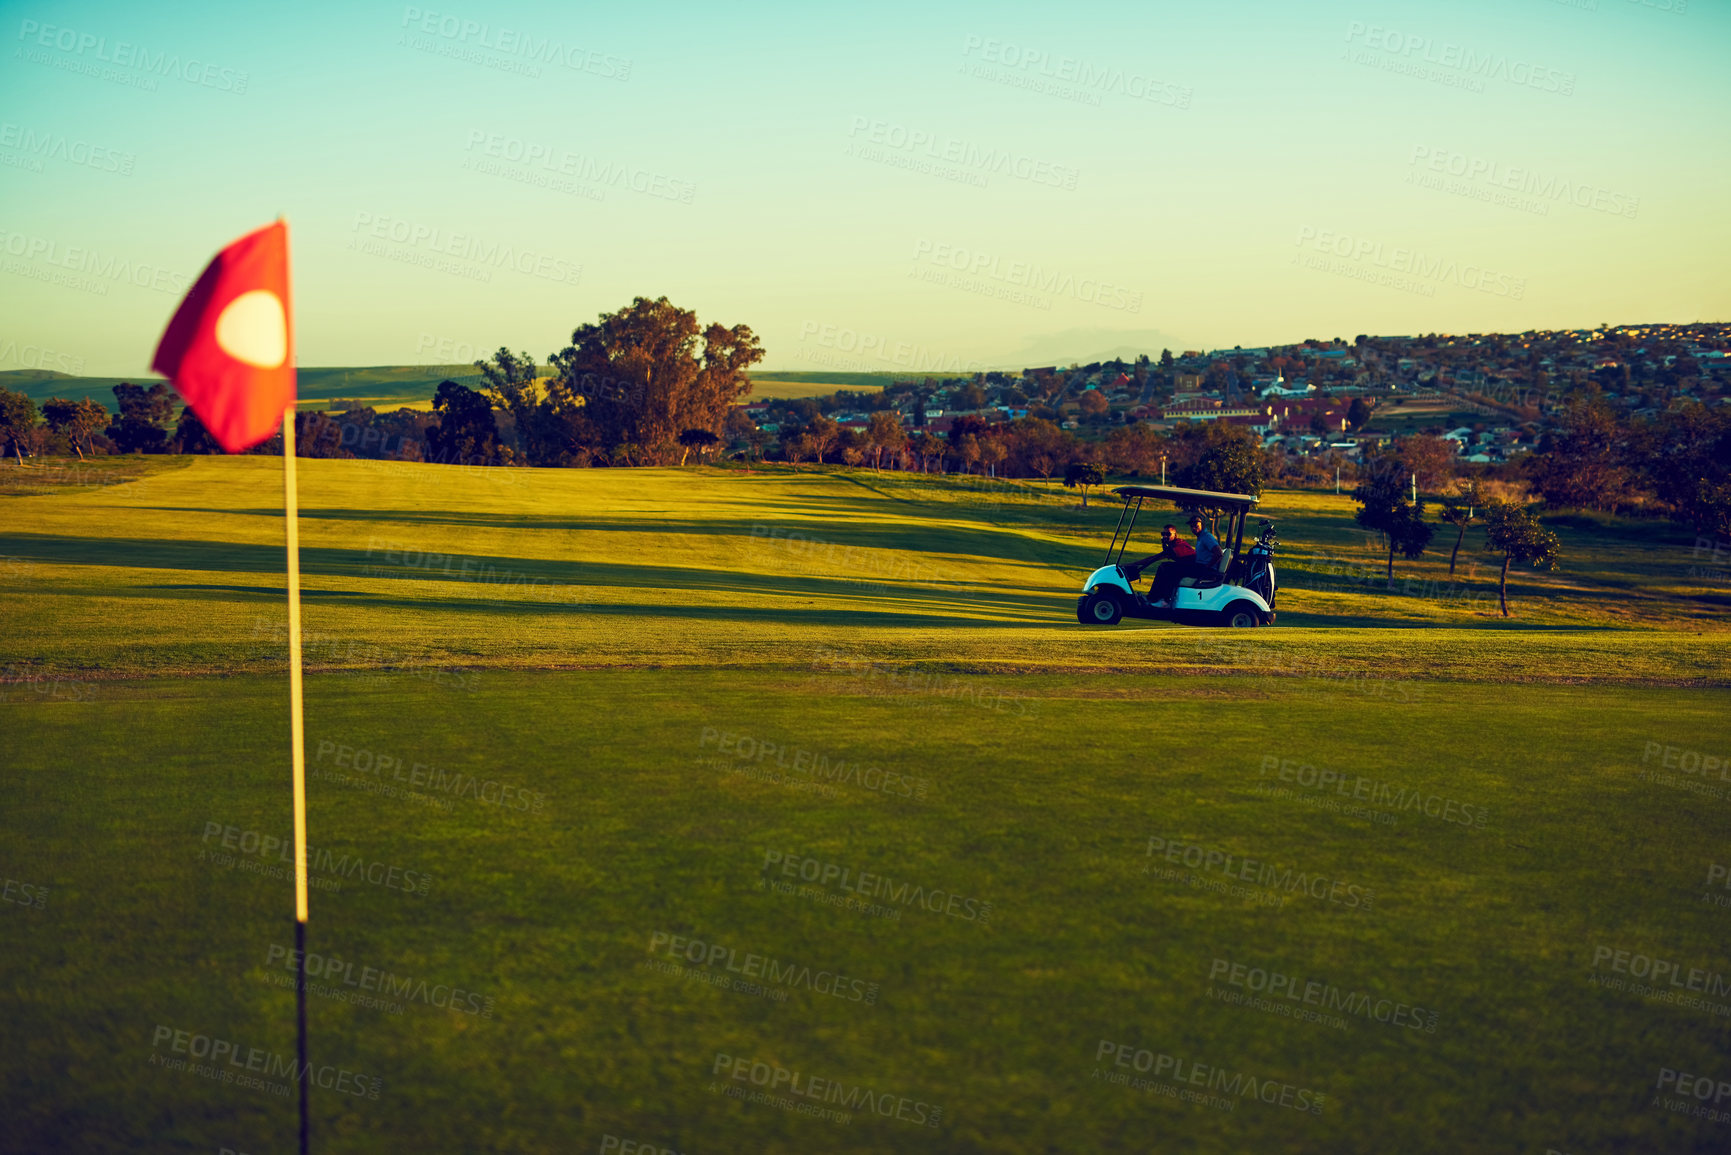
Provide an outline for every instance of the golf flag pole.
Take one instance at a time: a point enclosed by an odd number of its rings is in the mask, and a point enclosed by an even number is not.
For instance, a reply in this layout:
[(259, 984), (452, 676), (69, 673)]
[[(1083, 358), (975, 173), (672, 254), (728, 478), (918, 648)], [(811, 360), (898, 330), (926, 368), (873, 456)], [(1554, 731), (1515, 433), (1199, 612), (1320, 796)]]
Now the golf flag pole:
[(309, 1092), (310, 1068), (307, 1051), (306, 999), (306, 929), (309, 916), (302, 668), (300, 576), (298, 540), (298, 506), (296, 473), (295, 408), (292, 402), (284, 409), (282, 420), (286, 559), (287, 563), (288, 623), (294, 860), (295, 865), (297, 1058), (299, 1093), (299, 1151), (306, 1155), (309, 1148)]
[(299, 504), (294, 486), (294, 401), (282, 412), (282, 521), (289, 559), (289, 758), (294, 766), (294, 1053), (301, 1086), (301, 1155), (306, 1155), (306, 1096), (312, 1071), (306, 1062), (306, 720), (301, 705), (301, 534), (299, 530)]
[(306, 928), (309, 916), (307, 851), (295, 427), (295, 377), (287, 225), (282, 218), (231, 243), (214, 257), (172, 317), (151, 363), (171, 381), (190, 409), (227, 453), (239, 453), (266, 440), (280, 426), (282, 433), (290, 675), (290, 715), (295, 877), (296, 998), (300, 1152), (308, 1152), (310, 1071), (306, 1019)]

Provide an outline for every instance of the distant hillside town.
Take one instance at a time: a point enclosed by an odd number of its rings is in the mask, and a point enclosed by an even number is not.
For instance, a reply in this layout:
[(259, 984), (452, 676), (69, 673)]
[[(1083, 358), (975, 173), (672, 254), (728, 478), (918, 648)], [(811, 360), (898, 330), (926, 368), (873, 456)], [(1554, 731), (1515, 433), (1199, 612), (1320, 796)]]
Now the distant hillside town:
[(1357, 337), (1352, 342), (1308, 340), (1294, 345), (1159, 353), (1126, 360), (1025, 368), (1019, 374), (989, 372), (960, 377), (893, 380), (880, 395), (840, 392), (827, 398), (741, 402), (747, 416), (767, 434), (801, 428), (821, 414), (845, 429), (865, 431), (875, 410), (893, 409), (904, 427), (946, 435), (961, 421), (1006, 422), (1028, 417), (1050, 420), (1082, 441), (1105, 440), (1115, 430), (1142, 422), (1165, 432), (1184, 422), (1219, 422), (1246, 427), (1269, 450), (1290, 458), (1356, 454), (1402, 433), (1423, 432), (1453, 442), (1466, 463), (1497, 464), (1532, 450), (1572, 398), (1593, 396), (1628, 418), (1650, 418), (1680, 404), (1722, 405), (1731, 399), (1731, 324), (1629, 326), (1531, 333)]

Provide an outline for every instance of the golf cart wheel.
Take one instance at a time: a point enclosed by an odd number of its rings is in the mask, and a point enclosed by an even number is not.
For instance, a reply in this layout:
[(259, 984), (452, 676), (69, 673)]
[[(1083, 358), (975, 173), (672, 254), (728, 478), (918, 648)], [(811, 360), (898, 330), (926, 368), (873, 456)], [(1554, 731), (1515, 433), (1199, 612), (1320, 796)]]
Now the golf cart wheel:
[(1117, 598), (1108, 592), (1095, 592), (1087, 595), (1078, 606), (1078, 619), (1082, 624), (1093, 625), (1116, 625), (1122, 617), (1122, 608)]
[(1262, 615), (1250, 602), (1238, 601), (1229, 605), (1220, 615), (1220, 624), (1230, 628), (1253, 628), (1262, 624)]

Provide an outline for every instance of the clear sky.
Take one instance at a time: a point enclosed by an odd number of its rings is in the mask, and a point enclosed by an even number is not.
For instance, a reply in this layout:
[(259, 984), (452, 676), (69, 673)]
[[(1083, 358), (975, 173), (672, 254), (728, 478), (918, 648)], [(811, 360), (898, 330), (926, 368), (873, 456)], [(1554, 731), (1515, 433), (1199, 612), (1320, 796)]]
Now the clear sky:
[(1145, 349), (1255, 345), (1319, 337), (1731, 319), (1731, 7), (1723, 0), (1456, 0), (1428, 3), (1238, 2), (607, 5), (452, 0), (451, 5), (0, 3), (0, 370), (43, 348), (88, 374), (142, 373), (181, 291), (223, 243), (283, 213), (292, 226), (298, 359), (305, 366), (463, 361), (505, 343), (543, 358), (583, 322), (641, 296), (665, 295), (709, 320), (752, 325), (768, 350), (765, 369), (1021, 366)]

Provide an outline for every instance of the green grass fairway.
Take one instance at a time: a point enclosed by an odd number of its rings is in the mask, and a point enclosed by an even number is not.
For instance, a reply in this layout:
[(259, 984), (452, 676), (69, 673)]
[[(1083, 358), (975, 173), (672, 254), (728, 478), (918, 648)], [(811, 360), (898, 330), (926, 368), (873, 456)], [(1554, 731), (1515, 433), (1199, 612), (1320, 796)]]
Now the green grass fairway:
[[(1344, 496), (1271, 490), (1264, 507), (1281, 525), (1279, 625), (1242, 632), (1141, 624), (1100, 631), (1074, 622), (1076, 587), (1103, 552), (1117, 509), (1055, 486), (830, 470), (509, 470), (300, 461), (313, 915), (312, 1057), (333, 1083), (313, 1095), (316, 1151), (619, 1151), (626, 1139), (680, 1152), (1704, 1152), (1725, 1150), (1731, 1125), (1689, 1115), (1699, 1077), (1731, 1083), (1731, 737), (1726, 585), (1689, 534), (1601, 517), (1556, 519), (1565, 568), (1514, 577), (1506, 621), (1475, 530), (1450, 587), (1446, 552), (1397, 565), (1391, 592)], [(158, 457), (0, 473), (0, 871), (4, 871), (0, 1151), (292, 1151), (292, 890), (275, 849), (290, 831), (279, 460)]]

